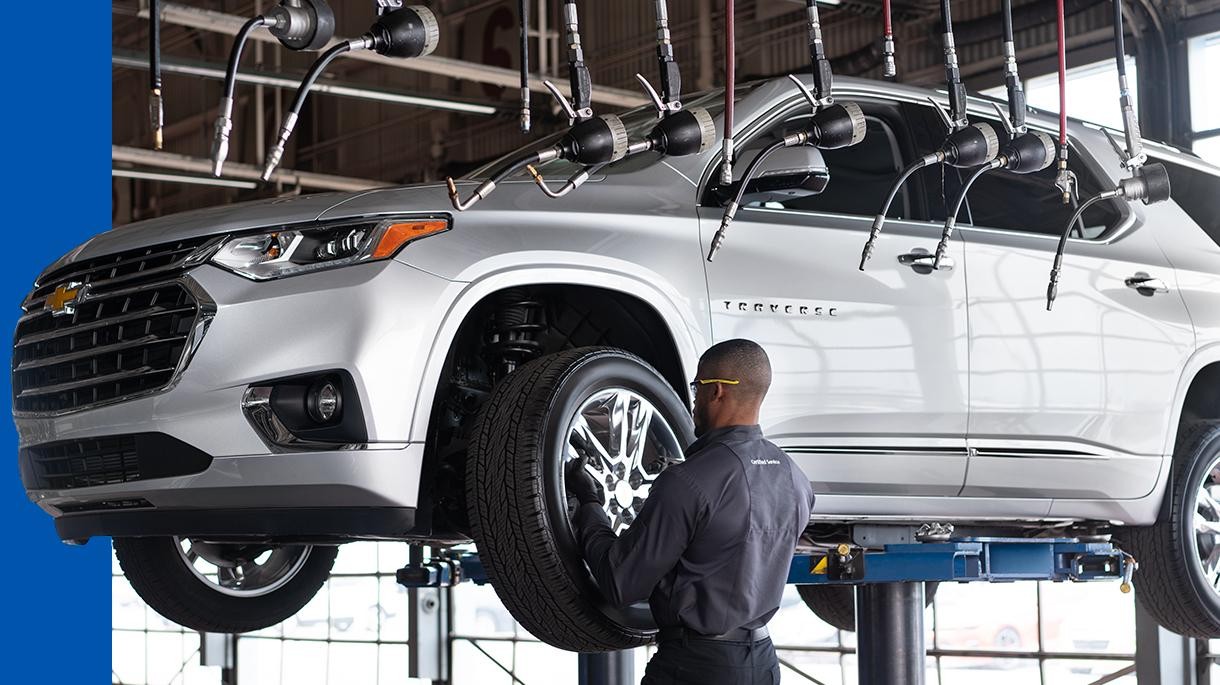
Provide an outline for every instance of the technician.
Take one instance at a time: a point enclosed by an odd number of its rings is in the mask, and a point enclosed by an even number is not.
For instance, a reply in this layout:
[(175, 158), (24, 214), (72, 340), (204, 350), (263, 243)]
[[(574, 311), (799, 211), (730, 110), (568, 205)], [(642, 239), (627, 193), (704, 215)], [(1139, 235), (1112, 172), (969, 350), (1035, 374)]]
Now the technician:
[(779, 607), (795, 544), (808, 522), (814, 497), (808, 479), (781, 449), (763, 438), (759, 425), (759, 409), (773, 377), (767, 353), (753, 341), (737, 339), (716, 344), (703, 354), (693, 383), (695, 441), (686, 451), (685, 462), (671, 466), (659, 475), (638, 518), (620, 538), (615, 536), (601, 504), (600, 487), (578, 460), (568, 465), (565, 480), (570, 493), (580, 502), (574, 521), (587, 564), (608, 602), (623, 607), (647, 598), (659, 631), (659, 649), (648, 665), (641, 685), (680, 683), (749, 685), (779, 683), (779, 662), (765, 625)]

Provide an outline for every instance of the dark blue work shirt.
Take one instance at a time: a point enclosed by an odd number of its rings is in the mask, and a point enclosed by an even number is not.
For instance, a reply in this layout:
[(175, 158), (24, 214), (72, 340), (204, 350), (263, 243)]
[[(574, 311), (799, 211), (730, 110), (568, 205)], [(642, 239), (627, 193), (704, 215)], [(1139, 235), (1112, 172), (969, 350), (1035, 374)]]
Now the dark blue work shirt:
[(659, 628), (679, 627), (714, 636), (740, 627), (763, 627), (778, 609), (797, 540), (808, 523), (814, 497), (808, 478), (781, 449), (765, 439), (758, 425), (729, 427), (708, 432), (686, 450), (686, 461), (669, 467), (657, 477), (640, 515), (621, 537), (615, 537), (603, 508), (590, 502), (580, 506), (574, 520), (591, 573), (608, 601), (620, 607), (647, 599)]

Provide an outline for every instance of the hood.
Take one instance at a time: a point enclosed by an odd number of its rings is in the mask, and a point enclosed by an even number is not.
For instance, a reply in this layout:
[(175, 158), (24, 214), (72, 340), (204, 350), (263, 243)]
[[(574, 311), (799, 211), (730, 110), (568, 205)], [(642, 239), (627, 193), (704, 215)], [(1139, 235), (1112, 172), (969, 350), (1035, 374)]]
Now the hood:
[[(326, 193), (275, 198), (190, 211), (116, 227), (94, 237), (44, 269), (44, 274), (76, 261), (181, 240), (309, 222), (416, 212), (454, 215), (445, 184), (433, 182), (375, 189), (356, 193)], [(693, 201), (692, 183), (673, 183), (674, 170), (662, 164), (649, 164), (644, 168), (628, 174), (620, 174), (600, 192), (562, 201), (547, 199), (527, 177), (503, 181), (496, 193), (463, 214), (469, 217), (506, 212), (598, 212), (653, 211)], [(456, 183), (465, 197), (479, 183), (461, 179)], [(592, 177), (585, 187), (590, 188), (607, 180), (605, 175)]]
[(67, 262), (120, 252), (145, 246), (282, 224), (314, 221), (329, 209), (359, 196), (361, 193), (321, 193), (315, 194), (275, 198), (190, 211), (119, 226), (94, 237), (49, 268), (55, 268)]

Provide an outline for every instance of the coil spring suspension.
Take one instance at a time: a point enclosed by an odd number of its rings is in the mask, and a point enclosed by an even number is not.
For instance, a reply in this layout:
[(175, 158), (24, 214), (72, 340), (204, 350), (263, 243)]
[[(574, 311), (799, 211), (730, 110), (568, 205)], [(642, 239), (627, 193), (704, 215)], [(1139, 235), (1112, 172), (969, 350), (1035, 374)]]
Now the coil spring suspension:
[(527, 290), (513, 289), (500, 294), (496, 300), (496, 308), (492, 315), (485, 348), (489, 364), (500, 369), (502, 378), (522, 364), (540, 355), (543, 351), (541, 343), (538, 339), (540, 333), (547, 328), (544, 303), (531, 296)]

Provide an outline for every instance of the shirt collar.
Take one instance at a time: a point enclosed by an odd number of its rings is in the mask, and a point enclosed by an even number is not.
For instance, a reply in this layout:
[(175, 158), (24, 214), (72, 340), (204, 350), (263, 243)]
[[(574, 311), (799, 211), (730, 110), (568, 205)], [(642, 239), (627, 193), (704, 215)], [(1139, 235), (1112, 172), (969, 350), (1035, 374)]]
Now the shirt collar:
[(728, 440), (744, 440), (761, 439), (763, 435), (759, 424), (751, 425), (736, 425), (723, 427), (709, 431), (700, 437), (688, 447), (685, 453), (688, 458), (712, 444)]

